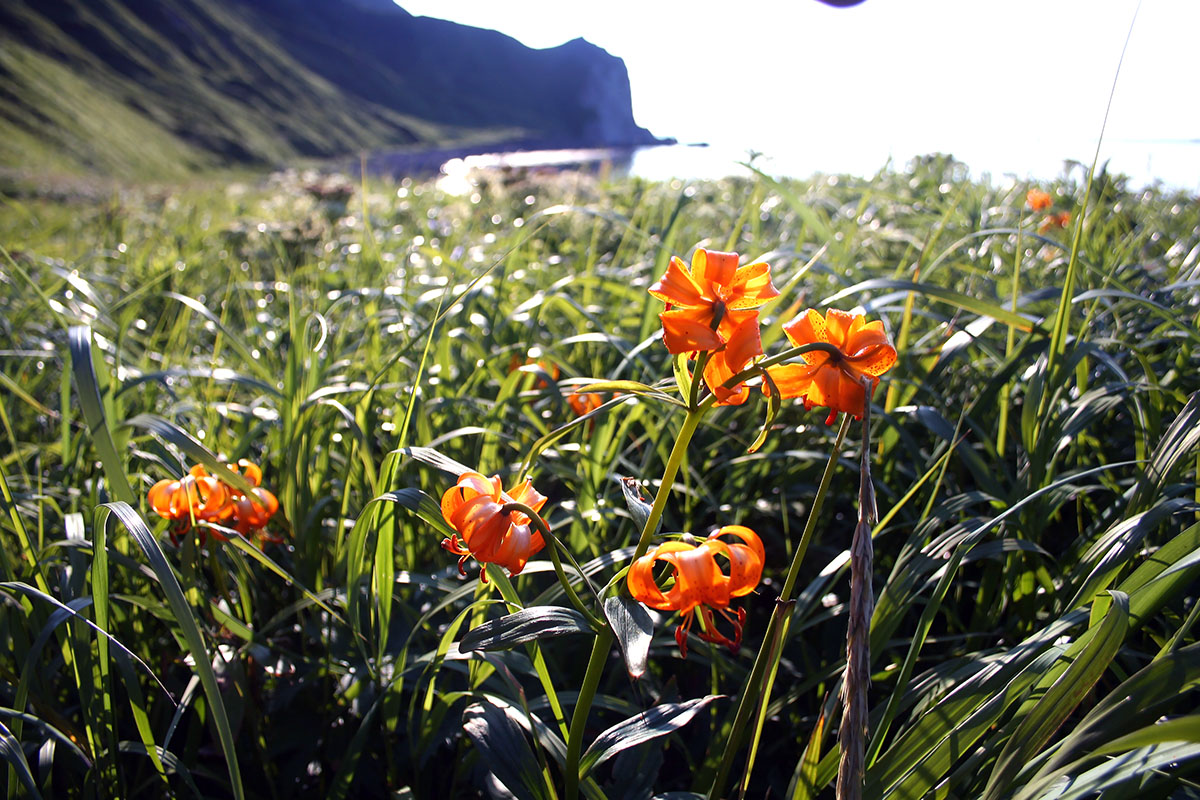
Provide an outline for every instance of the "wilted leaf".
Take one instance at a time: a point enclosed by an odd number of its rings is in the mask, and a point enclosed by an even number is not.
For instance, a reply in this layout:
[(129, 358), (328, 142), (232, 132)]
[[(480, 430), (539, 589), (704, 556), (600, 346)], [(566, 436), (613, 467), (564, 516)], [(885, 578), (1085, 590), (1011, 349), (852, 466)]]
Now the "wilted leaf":
[[(630, 477), (619, 477), (620, 483), (627, 507), (639, 532), (644, 529), (651, 512), (652, 505), (643, 498), (640, 493), (637, 479)], [(661, 527), (661, 518), (658, 525)], [(657, 534), (657, 528), (654, 533)]]

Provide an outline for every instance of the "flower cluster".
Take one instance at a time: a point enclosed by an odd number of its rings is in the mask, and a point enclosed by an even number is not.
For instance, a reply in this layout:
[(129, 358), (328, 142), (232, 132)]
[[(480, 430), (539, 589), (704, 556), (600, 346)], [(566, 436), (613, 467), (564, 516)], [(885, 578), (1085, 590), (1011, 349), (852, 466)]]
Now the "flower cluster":
[[(240, 490), (209, 474), (202, 465), (196, 464), (180, 479), (165, 479), (158, 482), (148, 491), (147, 499), (152, 509), (160, 516), (172, 521), (170, 533), (173, 542), (177, 544), (182, 536), (190, 531), (193, 523), (198, 521), (233, 529), (245, 537), (260, 531), (264, 540), (278, 542), (283, 539), (264, 533), (263, 529), (279, 508), (279, 503), (274, 494), (261, 486), (262, 472), (257, 465), (242, 458), (235, 464), (226, 465), (231, 471), (242, 474), (252, 486), (254, 495), (248, 496)], [(228, 540), (215, 526), (200, 530), (201, 542), (206, 541), (206, 532), (211, 531), (216, 540)]]
[[(521, 572), (530, 557), (540, 551), (545, 543), (540, 532), (532, 528), (529, 517), (519, 512), (504, 510), (509, 503), (520, 503), (538, 513), (548, 499), (535, 490), (528, 478), (509, 493), (504, 491), (499, 476), (488, 478), (477, 472), (469, 471), (460, 475), (458, 483), (443, 494), (441, 508), (443, 517), (457, 532), (440, 543), (444, 549), (459, 556), (459, 572), (465, 575), (464, 563), (471, 556), (481, 564), (496, 563), (515, 575)], [(481, 570), (480, 577), (486, 581), (486, 573)]]
[[(680, 541), (667, 541), (659, 545), (631, 565), (628, 574), (628, 587), (633, 598), (655, 609), (678, 611), (683, 618), (674, 634), (681, 653), (686, 658), (686, 637), (692, 627), (697, 609), (701, 618), (701, 629), (697, 634), (702, 640), (724, 645), (736, 653), (740, 645), (746, 610), (739, 608), (735, 615), (728, 610), (731, 599), (751, 593), (761, 578), (766, 552), (759, 537), (750, 529), (737, 524), (721, 528), (698, 545)], [(653, 575), (655, 561), (667, 562), (673, 569), (674, 584), (666, 593), (658, 587)], [(726, 636), (717, 629), (713, 610), (720, 612), (733, 626), (732, 636)], [(723, 556), (728, 562), (728, 576), (722, 572), (716, 556)], [(740, 543), (726, 543), (721, 536), (734, 536), (742, 539)]]
[[(1050, 208), (1053, 203), (1052, 197), (1049, 193), (1032, 187), (1026, 194), (1026, 201), (1030, 208), (1036, 212), (1044, 211)], [(1071, 217), (1070, 212), (1065, 210), (1047, 214), (1039, 226), (1039, 233), (1046, 233), (1053, 227), (1064, 228), (1069, 224)]]
[(738, 254), (698, 249), (693, 256), (690, 269), (678, 258), (672, 257), (666, 274), (649, 289), (650, 294), (666, 303), (667, 308), (660, 316), (663, 326), (665, 346), (671, 354), (688, 353), (692, 359), (707, 353), (703, 373), (705, 382), (721, 405), (739, 405), (748, 398), (749, 390), (741, 384), (729, 389), (723, 385), (745, 368), (754, 357), (763, 354), (757, 308), (780, 294), (771, 281), (769, 265), (761, 262), (738, 268)]
[[(742, 405), (751, 394), (745, 380), (761, 376), (763, 393), (802, 400), (806, 408), (828, 407), (830, 424), (840, 412), (862, 417), (882, 374), (893, 366), (898, 358), (881, 321), (833, 309), (821, 314), (809, 308), (782, 327), (793, 349), (762, 364), (764, 353), (759, 327), (759, 308), (780, 294), (772, 283), (769, 264), (759, 262), (739, 267), (737, 254), (698, 249), (689, 265), (673, 257), (665, 273), (648, 291), (667, 305), (660, 315), (667, 351), (694, 360), (712, 397), (699, 404), (700, 378), (690, 381), (689, 414), (703, 414), (709, 405)], [(756, 532), (739, 525), (726, 525), (698, 544), (689, 536), (648, 548), (647, 532), (655, 526), (648, 520), (636, 552), (644, 553), (629, 566), (626, 582), (630, 596), (650, 607), (682, 615), (674, 636), (685, 658), (687, 637), (699, 615), (698, 638), (738, 650), (746, 617), (745, 610), (730, 611), (730, 600), (753, 592), (762, 575), (766, 552)], [(441, 514), (455, 532), (441, 542), (443, 548), (459, 557), (459, 572), (465, 576), (466, 559), (496, 564), (516, 576), (545, 545), (551, 532), (539, 514), (546, 501), (527, 479), (506, 493), (499, 477), (466, 470), (441, 498)], [(566, 398), (577, 415), (598, 406), (599, 397), (572, 394)], [(559, 376), (555, 364), (537, 361), (543, 388)], [(655, 563), (664, 562), (672, 568), (664, 591), (654, 577)], [(570, 596), (574, 593), (559, 568), (559, 577)], [(728, 623), (719, 630), (716, 612)], [(514, 357), (509, 370), (521, 368)]]
[[(726, 386), (737, 374), (747, 369), (757, 356), (763, 355), (757, 308), (779, 294), (771, 282), (769, 265), (761, 262), (738, 268), (738, 254), (696, 250), (690, 271), (678, 258), (673, 257), (666, 273), (648, 292), (667, 303), (667, 310), (661, 314), (664, 341), (670, 353), (708, 354), (703, 378), (720, 405), (742, 404), (750, 392), (744, 383)], [(840, 411), (861, 417), (869, 388), (873, 391), (880, 377), (896, 362), (896, 353), (880, 321), (866, 322), (863, 316), (830, 309), (824, 317), (810, 308), (783, 327), (792, 346), (824, 345), (802, 355), (803, 363), (768, 367), (764, 392), (770, 392), (773, 384), (783, 398), (800, 398), (808, 409), (819, 405), (830, 408), (829, 423)]]

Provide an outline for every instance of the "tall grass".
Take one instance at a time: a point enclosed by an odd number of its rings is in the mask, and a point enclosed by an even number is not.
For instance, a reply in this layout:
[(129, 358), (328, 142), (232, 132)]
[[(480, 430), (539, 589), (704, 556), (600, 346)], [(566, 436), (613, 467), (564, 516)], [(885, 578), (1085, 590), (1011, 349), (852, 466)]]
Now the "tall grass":
[[(619, 649), (603, 650), (591, 711), (572, 727), (592, 633), (575, 620), (545, 552), (517, 577), (463, 578), (438, 543), (447, 531), (435, 504), (460, 465), (510, 479), (525, 469), (548, 497), (547, 522), (598, 590), (626, 564), (645, 518), (622, 475), (652, 496), (684, 417), (672, 403), (629, 394), (578, 420), (564, 396), (585, 378), (657, 383), (673, 376), (648, 287), (671, 257), (705, 245), (768, 260), (783, 296), (764, 309), (764, 345), (781, 344), (781, 324), (806, 307), (859, 307), (888, 326), (901, 358), (875, 397), (871, 451), (880, 518), (874, 530), (876, 604), (870, 627), (871, 710), (864, 797), (1192, 797), (1200, 752), (1196, 580), (1200, 565), (1199, 233), (1193, 196), (1130, 190), (1119, 176), (1097, 175), (1088, 198), (1076, 172), (1047, 187), (1080, 226), (1077, 244), (1025, 208), (1025, 184), (974, 182), (952, 158), (932, 157), (873, 177), (661, 183), (570, 175), (484, 178), (472, 196), (448, 196), (428, 182), (364, 183), (347, 203), (291, 174), (215, 190), (121, 190), (102, 202), (5, 197), (0, 217), (1, 498), (0, 723), (8, 796), (396, 797), (561, 796), (565, 764), (578, 757), (585, 797), (832, 796), (837, 767), (838, 688), (845, 655), (849, 547), (858, 516), (857, 438), (786, 402), (753, 455), (767, 405), (760, 399), (704, 417), (663, 514), (663, 531), (700, 534), (733, 522), (758, 530), (769, 553), (763, 585), (747, 601), (747, 637), (739, 654), (697, 643), (680, 659), (666, 619), (657, 613), (644, 676), (630, 678)], [(243, 457), (259, 462), (283, 509), (273, 523), (285, 545), (171, 543), (143, 497), (157, 479)], [(834, 443), (835, 468), (804, 559), (770, 694), (747, 679)], [(477, 628), (516, 609), (560, 605), (554, 634), (491, 649)], [(752, 760), (728, 742), (742, 695), (755, 701)], [(1052, 357), (1064, 273), (1073, 259), (1068, 336)]]

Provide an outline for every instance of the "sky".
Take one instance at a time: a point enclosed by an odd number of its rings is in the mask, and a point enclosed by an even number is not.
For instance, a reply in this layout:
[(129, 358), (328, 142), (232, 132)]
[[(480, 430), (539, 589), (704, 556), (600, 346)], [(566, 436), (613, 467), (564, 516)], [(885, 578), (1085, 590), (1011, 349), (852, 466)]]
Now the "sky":
[(853, 8), (835, 9), (813, 0), (690, 0), (616, 0), (586, 5), (560, 0), (399, 0), (408, 12), (499, 30), (534, 48), (551, 47), (580, 36), (623, 59), (629, 72), (635, 119), (657, 135), (713, 144), (713, 150), (743, 158), (749, 149), (765, 152), (778, 172), (874, 172), (890, 158), (901, 164), (919, 153), (950, 152), (978, 172), (1049, 179), (1061, 172), (1063, 159), (1091, 162), (1127, 34), (1130, 39), (1117, 83), (1100, 158), (1143, 183), (1157, 179), (1182, 188), (1200, 190), (1200, 106), (1191, 94), (1197, 74), (1194, 37), (1200, 26), (1200, 2), (1189, 0), (1119, 0), (868, 0)]

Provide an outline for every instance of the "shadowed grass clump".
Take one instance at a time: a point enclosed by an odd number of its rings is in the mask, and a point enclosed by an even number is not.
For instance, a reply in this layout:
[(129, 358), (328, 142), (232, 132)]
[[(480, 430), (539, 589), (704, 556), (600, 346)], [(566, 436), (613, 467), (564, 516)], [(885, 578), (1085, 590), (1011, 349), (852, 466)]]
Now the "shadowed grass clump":
[[(878, 499), (864, 797), (1190, 796), (1197, 783), (1197, 576), (1200, 571), (1200, 236), (1195, 197), (1130, 187), (1103, 172), (1088, 187), (1069, 174), (1046, 189), (1071, 224), (1039, 231), (1044, 215), (1026, 207), (1027, 184), (974, 182), (953, 159), (934, 156), (872, 178), (652, 183), (569, 174), (481, 179), (473, 193), (454, 197), (425, 182), (340, 184), (290, 173), (216, 188), (120, 189), (101, 199), (6, 197), (0, 210), (0, 490), (0, 643), (0, 730), (9, 796), (398, 797), (557, 796), (576, 781), (585, 797), (728, 796), (832, 797), (838, 762), (839, 682), (846, 654), (849, 549), (857, 520), (859, 427), (840, 432), (800, 404), (784, 403), (753, 454), (768, 406), (757, 390), (746, 405), (715, 410), (695, 430), (661, 528), (702, 537), (723, 524), (755, 529), (767, 549), (763, 584), (741, 602), (748, 614), (740, 653), (696, 642), (681, 660), (666, 615), (656, 615), (644, 676), (630, 679), (618, 649), (606, 652), (581, 745), (570, 724), (595, 633), (569, 605), (545, 550), (515, 577), (491, 567), (487, 584), (459, 575), (437, 503), (461, 464), (509, 482), (524, 472), (548, 498), (545, 521), (598, 591), (626, 566), (646, 515), (624, 489), (652, 497), (682, 424), (651, 286), (674, 256), (705, 246), (768, 261), (780, 296), (762, 308), (764, 349), (786, 347), (781, 326), (806, 308), (856, 308), (883, 321), (900, 356), (873, 399), (870, 459)], [(270, 528), (284, 544), (172, 542), (144, 496), (157, 480), (242, 459), (259, 463), (281, 506)], [(769, 621), (834, 445), (835, 462), (784, 624)], [(539, 638), (490, 644), (479, 626), (524, 607), (552, 606)], [(568, 396), (590, 379), (658, 384), (662, 393), (622, 394), (580, 419)], [(778, 631), (779, 668), (765, 678), (752, 658), (768, 629)], [(752, 736), (729, 738), (741, 699), (753, 710)]]

